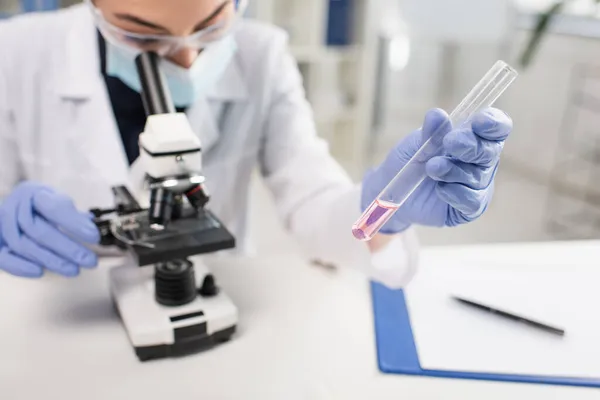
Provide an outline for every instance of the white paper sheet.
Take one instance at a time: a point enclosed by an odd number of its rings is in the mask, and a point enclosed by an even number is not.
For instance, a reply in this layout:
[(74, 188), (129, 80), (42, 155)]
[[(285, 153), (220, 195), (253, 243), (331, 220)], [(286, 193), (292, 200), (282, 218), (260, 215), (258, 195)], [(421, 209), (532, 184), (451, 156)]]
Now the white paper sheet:
[[(421, 367), (425, 369), (588, 378), (600, 378), (600, 265), (586, 268), (566, 265), (528, 268), (524, 266), (507, 268), (500, 266), (452, 266), (448, 268), (423, 268), (406, 290), (407, 303)], [(566, 335), (561, 337), (463, 305), (450, 298), (453, 294), (467, 297), (483, 303), (530, 317), (566, 329)]]

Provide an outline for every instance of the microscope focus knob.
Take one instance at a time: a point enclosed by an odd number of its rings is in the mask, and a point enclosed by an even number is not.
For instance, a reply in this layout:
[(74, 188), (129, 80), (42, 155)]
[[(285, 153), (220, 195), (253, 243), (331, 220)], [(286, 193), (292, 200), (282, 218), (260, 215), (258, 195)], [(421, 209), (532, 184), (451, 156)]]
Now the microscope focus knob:
[(201, 296), (206, 297), (211, 297), (216, 295), (219, 293), (219, 289), (217, 285), (214, 276), (211, 274), (207, 274), (204, 279), (202, 285), (198, 291)]

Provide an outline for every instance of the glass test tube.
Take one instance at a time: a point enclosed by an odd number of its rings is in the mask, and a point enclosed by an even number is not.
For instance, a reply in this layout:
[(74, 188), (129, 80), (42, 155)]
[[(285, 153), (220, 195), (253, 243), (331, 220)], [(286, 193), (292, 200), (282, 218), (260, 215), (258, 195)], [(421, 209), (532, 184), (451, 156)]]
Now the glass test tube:
[(450, 115), (449, 122), (437, 128), (409, 161), (389, 183), (355, 223), (352, 228), (353, 235), (360, 240), (370, 240), (385, 224), (427, 177), (425, 166), (428, 160), (443, 153), (443, 137), (453, 128), (459, 128), (469, 123), (474, 115), (485, 108), (490, 107), (518, 76), (517, 71), (503, 61), (497, 61), (494, 65), (475, 86)]

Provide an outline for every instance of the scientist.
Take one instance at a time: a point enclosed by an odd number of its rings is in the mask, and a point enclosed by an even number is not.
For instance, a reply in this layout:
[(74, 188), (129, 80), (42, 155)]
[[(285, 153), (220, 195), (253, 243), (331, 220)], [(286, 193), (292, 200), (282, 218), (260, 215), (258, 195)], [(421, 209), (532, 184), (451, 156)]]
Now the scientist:
[(329, 153), (325, 142), (319, 139), (297, 66), (290, 54), (285, 34), (275, 27), (241, 19), (246, 0), (88, 0), (81, 4), (56, 12), (23, 15), (0, 23), (0, 269), (15, 276), (40, 278), (46, 271), (70, 277), (97, 265), (98, 258), (89, 245), (98, 242), (99, 234), (85, 209), (113, 206), (111, 186), (132, 183), (139, 172), (138, 134), (144, 130), (145, 116), (134, 60), (139, 51), (150, 50), (162, 55), (162, 66), (178, 110), (186, 113), (203, 146), (203, 165), (212, 197), (209, 206), (235, 234), (242, 250), (248, 247), (249, 189), (252, 171), (257, 166), (272, 194), (281, 220), (309, 257), (344, 266), (356, 266), (373, 278), (395, 288), (407, 283), (415, 271), (417, 250), (410, 227), (417, 224), (441, 227), (469, 223), (482, 215), (491, 200), (500, 153), (513, 124), (507, 115), (493, 108), (478, 115), (470, 128), (449, 132), (443, 143), (448, 156), (432, 158), (427, 164), (428, 179), (377, 236), (366, 244), (353, 238), (351, 224), (415, 152), (426, 136), (448, 118), (440, 109), (426, 114), (422, 129), (407, 135), (361, 183), (355, 186)]

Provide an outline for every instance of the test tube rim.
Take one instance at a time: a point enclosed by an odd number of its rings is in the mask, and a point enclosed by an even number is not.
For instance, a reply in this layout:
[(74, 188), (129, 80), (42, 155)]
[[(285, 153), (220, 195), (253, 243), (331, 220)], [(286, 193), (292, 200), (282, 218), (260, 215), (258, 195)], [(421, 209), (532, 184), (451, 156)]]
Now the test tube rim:
[[(470, 106), (479, 99), (482, 104), (484, 102), (477, 97), (471, 95), (477, 90), (478, 93), (488, 92), (488, 95), (483, 99), (486, 100), (493, 91), (487, 91), (485, 90), (497, 80), (499, 75), (504, 75), (501, 81), (503, 83), (504, 88), (500, 91), (498, 96), (489, 103), (493, 104), (497, 99), (518, 76), (518, 71), (507, 63), (502, 60), (498, 60), (482, 77), (454, 109), (449, 115), (451, 120), (459, 110), (467, 108), (465, 103), (469, 102), (468, 106)], [(484, 82), (488, 83), (484, 87), (480, 88), (478, 87)], [(500, 82), (496, 82), (496, 87), (499, 86)]]

